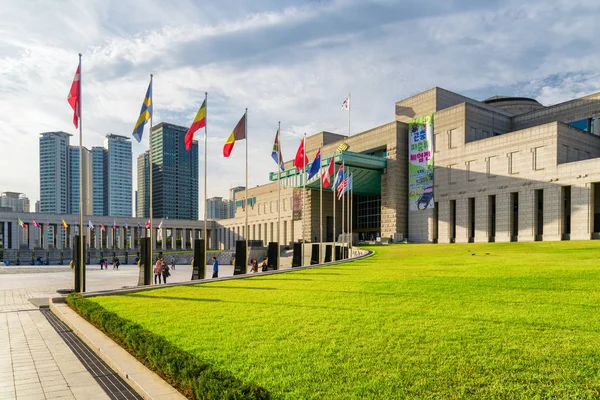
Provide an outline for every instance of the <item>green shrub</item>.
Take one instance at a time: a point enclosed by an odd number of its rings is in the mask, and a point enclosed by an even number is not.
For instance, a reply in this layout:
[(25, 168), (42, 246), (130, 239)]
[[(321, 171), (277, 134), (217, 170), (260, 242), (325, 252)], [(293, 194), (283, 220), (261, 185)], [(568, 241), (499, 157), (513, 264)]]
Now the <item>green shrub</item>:
[(87, 320), (101, 330), (135, 356), (148, 367), (160, 375), (190, 399), (270, 399), (270, 393), (265, 389), (254, 384), (246, 383), (226, 372), (217, 369), (175, 346), (162, 337), (155, 334), (145, 329), (140, 325), (120, 317), (116, 314), (108, 311), (99, 305), (84, 298), (80, 295), (73, 293), (66, 298), (67, 304)]

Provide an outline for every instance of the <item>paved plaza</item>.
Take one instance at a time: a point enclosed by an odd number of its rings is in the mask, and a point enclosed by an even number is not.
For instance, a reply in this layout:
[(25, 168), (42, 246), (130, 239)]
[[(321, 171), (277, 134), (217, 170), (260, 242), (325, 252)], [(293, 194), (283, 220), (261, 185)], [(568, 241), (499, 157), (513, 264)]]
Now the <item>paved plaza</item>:
[[(73, 272), (66, 266), (43, 266), (39, 267), (19, 266), (0, 267), (0, 337), (4, 338), (0, 342), (0, 399), (106, 399), (110, 398), (92, 376), (30, 299), (41, 299), (56, 295), (56, 289), (72, 288)], [(132, 265), (125, 265), (114, 271), (110, 265), (108, 270), (100, 270), (98, 266), (87, 266), (87, 285), (88, 291), (108, 290), (137, 285), (139, 269)], [(191, 266), (178, 266), (171, 274), (168, 283), (190, 281), (192, 270)], [(232, 276), (233, 266), (223, 265), (220, 269), (220, 276)], [(212, 267), (207, 265), (207, 277), (212, 275)]]

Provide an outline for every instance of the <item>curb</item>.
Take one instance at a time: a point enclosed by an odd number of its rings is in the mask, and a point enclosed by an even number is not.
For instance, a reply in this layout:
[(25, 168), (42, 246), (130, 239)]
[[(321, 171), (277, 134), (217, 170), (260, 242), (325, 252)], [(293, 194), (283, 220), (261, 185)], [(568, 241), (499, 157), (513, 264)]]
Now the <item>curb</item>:
[(62, 301), (58, 304), (50, 297), (49, 307), (51, 311), (63, 322), (96, 354), (143, 398), (147, 400), (185, 400), (185, 397), (155, 373), (150, 370), (129, 353), (98, 329), (84, 319)]

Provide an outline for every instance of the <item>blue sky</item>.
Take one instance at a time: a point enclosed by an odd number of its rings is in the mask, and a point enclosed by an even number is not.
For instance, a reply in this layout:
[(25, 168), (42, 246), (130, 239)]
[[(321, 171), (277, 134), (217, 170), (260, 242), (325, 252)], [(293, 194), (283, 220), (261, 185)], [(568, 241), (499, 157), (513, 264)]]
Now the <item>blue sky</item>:
[[(189, 126), (207, 90), (209, 94), (208, 129), (209, 196), (226, 196), (229, 187), (243, 184), (243, 146), (238, 146), (229, 160), (221, 157), (222, 144), (248, 106), (249, 110), (250, 186), (266, 183), (268, 172), (275, 169), (270, 153), (278, 121), (282, 124), (283, 158), (292, 158), (301, 136), (325, 130), (346, 133), (348, 115), (339, 109), (344, 98), (352, 91), (352, 125), (354, 133), (394, 120), (394, 102), (437, 85), (480, 100), (497, 94), (533, 97), (547, 105), (599, 91), (600, 56), (596, 45), (600, 32), (600, 2), (593, 0), (516, 1), (426, 0), (390, 1), (386, 0), (274, 1), (211, 0), (81, 1), (5, 0), (0, 3), (0, 170), (0, 191), (24, 191), (34, 203), (39, 197), (39, 132), (62, 130), (76, 134), (66, 99), (76, 66), (78, 52), (83, 53), (84, 143), (86, 147), (102, 145), (106, 133), (130, 135), (138, 114), (151, 72), (155, 75), (154, 94), (155, 123), (163, 121)], [(134, 174), (136, 157), (148, 144), (134, 142)]]

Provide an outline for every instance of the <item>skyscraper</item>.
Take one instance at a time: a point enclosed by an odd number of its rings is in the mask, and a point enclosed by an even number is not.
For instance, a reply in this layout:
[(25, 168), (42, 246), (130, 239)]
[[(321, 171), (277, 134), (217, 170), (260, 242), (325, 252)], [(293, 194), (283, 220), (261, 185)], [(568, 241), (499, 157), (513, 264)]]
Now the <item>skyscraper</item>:
[(149, 218), (149, 151), (146, 151), (138, 156), (137, 161), (137, 194), (136, 205), (137, 217)]
[(188, 128), (166, 123), (162, 123), (152, 128), (151, 138), (153, 157), (153, 217), (158, 218), (185, 219), (198, 219), (198, 144), (195, 140), (190, 151), (185, 150), (184, 138)]
[(229, 204), (230, 204), (229, 200), (225, 199), (221, 197), (214, 197), (207, 199), (207, 219), (224, 219), (228, 218), (229, 210)]
[(112, 134), (106, 135), (105, 144), (106, 152), (105, 175), (107, 179), (105, 181), (105, 200), (107, 204), (107, 215), (112, 216), (117, 216), (132, 217), (132, 147), (128, 137)]
[[(79, 163), (79, 146), (69, 146), (68, 169), (68, 214), (79, 214), (79, 203), (80, 199), (79, 186), (80, 182), (79, 177), (80, 168)], [(83, 160), (83, 211), (84, 215), (91, 215), (93, 211), (93, 191), (92, 186), (93, 182), (92, 175), (92, 162), (90, 150), (82, 148)]]
[(69, 206), (68, 201), (69, 183), (68, 179), (69, 147), (70, 133), (60, 132), (48, 132), (40, 134), (40, 212), (49, 213), (64, 214), (68, 213)]
[(22, 193), (14, 192), (4, 192), (0, 194), (0, 207), (3, 207), (15, 212), (30, 212), (30, 202), (26, 195)]
[(105, 199), (105, 167), (106, 149), (98, 146), (92, 148), (91, 152), (93, 173), (92, 174), (93, 200), (93, 215), (100, 216), (108, 214), (108, 208)]

